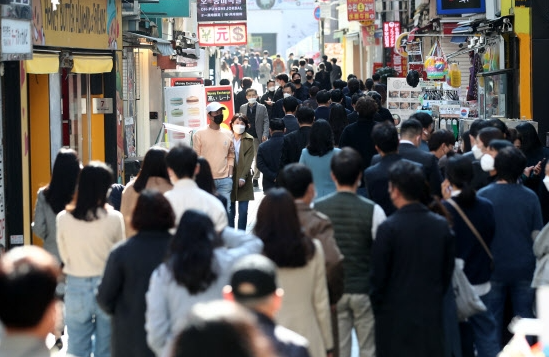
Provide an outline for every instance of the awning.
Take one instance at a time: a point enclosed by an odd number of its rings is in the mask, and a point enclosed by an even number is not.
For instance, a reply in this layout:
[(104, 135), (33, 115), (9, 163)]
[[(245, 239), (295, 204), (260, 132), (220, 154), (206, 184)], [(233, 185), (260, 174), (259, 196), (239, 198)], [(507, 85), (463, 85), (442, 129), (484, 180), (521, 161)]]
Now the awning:
[(59, 54), (53, 54), (33, 53), (33, 60), (25, 60), (25, 68), (27, 73), (32, 74), (50, 74), (59, 72)]
[(174, 54), (174, 50), (170, 41), (159, 38), (144, 35), (131, 32), (125, 32), (124, 35), (128, 35), (137, 39), (141, 39), (144, 41), (140, 41), (140, 45), (150, 45), (154, 49), (156, 48), (161, 55), (165, 56), (169, 56)]
[(71, 71), (73, 73), (80, 73), (93, 74), (111, 72), (113, 67), (113, 58), (110, 56), (85, 56), (73, 55), (73, 67)]

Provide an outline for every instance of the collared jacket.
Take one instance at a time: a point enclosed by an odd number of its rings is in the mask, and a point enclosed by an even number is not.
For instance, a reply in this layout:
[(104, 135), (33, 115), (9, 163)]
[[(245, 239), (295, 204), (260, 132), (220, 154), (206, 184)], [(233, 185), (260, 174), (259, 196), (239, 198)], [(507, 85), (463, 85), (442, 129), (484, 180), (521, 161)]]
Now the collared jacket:
[(258, 149), (257, 158), (257, 166), (263, 175), (262, 185), (264, 192), (271, 188), (276, 187), (275, 181), (278, 175), (281, 155), (285, 136), (283, 132), (275, 132), (269, 140), (260, 144)]
[[(242, 134), (238, 159), (238, 163), (235, 159), (235, 165), (233, 168), (233, 187), (231, 193), (231, 202), (240, 201), (249, 201), (254, 199), (254, 195), (251, 170), (251, 166), (254, 158), (254, 150), (253, 137), (246, 132)], [(245, 179), (245, 185), (239, 188), (239, 179)]]
[[(255, 127), (256, 129), (257, 138), (261, 141), (262, 137), (269, 137), (269, 119), (268, 110), (266, 106), (260, 103), (256, 103)], [(247, 103), (240, 106), (239, 111), (240, 114), (247, 115), (248, 104)]]

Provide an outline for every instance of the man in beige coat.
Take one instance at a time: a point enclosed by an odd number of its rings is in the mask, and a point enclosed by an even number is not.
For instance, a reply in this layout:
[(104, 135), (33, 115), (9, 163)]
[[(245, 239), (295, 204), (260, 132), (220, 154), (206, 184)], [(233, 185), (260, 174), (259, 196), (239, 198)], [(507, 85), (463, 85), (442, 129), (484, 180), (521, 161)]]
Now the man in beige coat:
[[(334, 232), (332, 224), (327, 216), (315, 210), (310, 207), (315, 197), (315, 189), (311, 170), (303, 164), (295, 163), (286, 166), (281, 173), (280, 178), (279, 186), (286, 188), (295, 199), (296, 206), (301, 225), (306, 235), (311, 238), (316, 238), (321, 242), (325, 255), (326, 273), (328, 286), (332, 323), (332, 333), (334, 337), (334, 341), (338, 341), (338, 326), (336, 305), (343, 294), (344, 288), (344, 283), (343, 256), (340, 251), (334, 238)], [(334, 343), (334, 357), (338, 357), (338, 343)]]

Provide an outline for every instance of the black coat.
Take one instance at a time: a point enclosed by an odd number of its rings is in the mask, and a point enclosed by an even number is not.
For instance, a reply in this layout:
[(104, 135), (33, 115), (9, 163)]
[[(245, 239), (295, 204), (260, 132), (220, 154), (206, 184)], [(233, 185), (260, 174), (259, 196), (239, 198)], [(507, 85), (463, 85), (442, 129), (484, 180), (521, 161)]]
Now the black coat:
[(263, 175), (263, 191), (265, 192), (269, 189), (277, 186), (275, 181), (278, 175), (281, 156), (284, 140), (284, 133), (280, 132), (274, 132), (270, 139), (260, 144), (258, 149), (257, 158), (257, 166)]
[(383, 208), (387, 217), (394, 213), (396, 209), (393, 204), (388, 191), (389, 173), (389, 168), (395, 163), (401, 160), (403, 160), (401, 156), (397, 154), (390, 154), (381, 158), (381, 161), (376, 164), (371, 166), (365, 170), (363, 176), (367, 194), (369, 198)]
[(110, 315), (112, 315), (112, 332), (111, 345), (112, 357), (125, 357), (129, 356), (136, 357), (154, 357), (154, 353), (149, 348), (146, 341), (145, 320), (146, 303), (145, 296), (148, 289), (150, 277), (155, 268), (161, 264), (166, 255), (171, 236), (168, 232), (152, 232), (140, 232), (131, 238), (116, 246), (109, 255), (102, 281), (98, 288), (97, 301), (101, 308)]
[(425, 206), (415, 203), (403, 207), (385, 220), (378, 228), (376, 238), (373, 244), (372, 261), (371, 288), (370, 298), (372, 303), (375, 319), (376, 355), (382, 357), (407, 356), (411, 357), (444, 356), (443, 297), (449, 286), (454, 264), (454, 239), (446, 219), (429, 211)]
[[(272, 114), (272, 118), (282, 118), (286, 115), (285, 114), (283, 106), (283, 100), (284, 98), (277, 100), (273, 105)], [(299, 105), (303, 104), (301, 100), (296, 98), (298, 102)]]
[[(408, 143), (400, 143), (398, 150), (399, 155), (403, 158), (420, 164), (423, 166), (425, 176), (429, 184), (431, 194), (441, 197), (441, 187), (442, 179), (437, 158), (432, 154), (421, 150), (412, 144)], [(379, 155), (375, 155), (372, 159), (371, 164), (373, 165), (379, 162), (381, 158)]]
[(358, 121), (345, 127), (341, 135), (339, 143), (339, 148), (347, 147), (351, 147), (359, 152), (363, 161), (363, 170), (370, 166), (371, 159), (377, 152), (371, 136), (373, 128), (376, 123), (371, 119), (358, 118)]
[(282, 152), (280, 162), (280, 169), (284, 168), (288, 164), (299, 162), (301, 155), (302, 150), (307, 146), (309, 139), (311, 128), (310, 126), (302, 126), (298, 130), (286, 135), (285, 134)]
[(293, 115), (289, 114), (282, 117), (283, 120), (285, 125), (285, 130), (286, 128), (285, 134), (288, 135), (292, 132), (297, 131), (299, 128), (299, 124), (296, 117)]
[(275, 324), (275, 322), (265, 315), (257, 312), (255, 314), (257, 318), (259, 328), (271, 342), (278, 355), (284, 357), (309, 357), (308, 347), (307, 349), (308, 342), (304, 337), (284, 327)]
[(247, 98), (246, 97), (246, 88), (243, 88), (241, 91), (234, 96), (234, 107), (236, 112), (243, 104), (247, 104), (248, 102)]

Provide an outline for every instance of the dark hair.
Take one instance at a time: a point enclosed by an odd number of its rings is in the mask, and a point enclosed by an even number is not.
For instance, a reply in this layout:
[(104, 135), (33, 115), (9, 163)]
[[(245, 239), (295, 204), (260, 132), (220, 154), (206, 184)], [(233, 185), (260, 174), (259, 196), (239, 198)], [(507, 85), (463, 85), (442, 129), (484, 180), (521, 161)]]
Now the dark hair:
[(432, 123), (433, 125), (433, 120), (432, 116), (427, 113), (423, 112), (416, 112), (409, 117), (409, 119), (415, 119), (419, 121), (424, 129), (428, 128)]
[(135, 181), (133, 187), (136, 192), (141, 192), (145, 188), (150, 177), (161, 177), (165, 179), (169, 182), (170, 180), (167, 169), (166, 158), (168, 151), (164, 148), (156, 146), (152, 146), (147, 152), (143, 160), (143, 163)]
[(213, 195), (217, 194), (216, 193), (216, 189), (215, 182), (212, 175), (211, 168), (207, 160), (203, 157), (198, 157), (197, 162), (200, 165), (200, 169), (198, 173), (195, 177), (195, 181), (199, 188)]
[(236, 120), (239, 119), (243, 122), (244, 122), (245, 127), (248, 128), (249, 126), (249, 121), (246, 115), (244, 115), (240, 113), (235, 113), (231, 119), (230, 124), (230, 128), (232, 132), (233, 128), (233, 125)]
[(99, 218), (98, 209), (104, 209), (107, 202), (107, 194), (113, 182), (113, 172), (105, 163), (97, 161), (92, 161), (82, 169), (79, 177), (77, 189), (76, 202), (74, 208), (70, 213), (77, 219), (87, 221), (93, 221)]
[(211, 86), (213, 85), (213, 81), (210, 79), (204, 79), (204, 86)]
[(365, 91), (366, 89), (366, 87), (362, 79), (358, 79), (359, 83), (359, 88), (361, 91)]
[(421, 124), (418, 120), (414, 119), (410, 119), (403, 121), (401, 125), (400, 132), (401, 138), (408, 137), (406, 138), (416, 137), (420, 135), (421, 135), (423, 128)]
[(230, 81), (227, 79), (221, 79), (219, 83), (221, 85), (230, 85)]
[(327, 61), (328, 57), (327, 55), (323, 55), (322, 58), (322, 59)]
[(471, 124), (469, 128), (469, 134), (476, 139), (480, 130), (489, 126), (487, 120), (481, 119), (475, 119)]
[(248, 310), (234, 302), (222, 300), (203, 303), (199, 303), (193, 306), (188, 317), (188, 322), (180, 333), (175, 337), (173, 352), (169, 356), (178, 357), (222, 356), (227, 357), (276, 357), (270, 342), (257, 326), (254, 316)]
[(324, 90), (320, 90), (317, 94), (316, 97), (318, 105), (319, 104), (324, 104), (328, 103), (331, 97), (330, 93), (328, 91)]
[(292, 77), (292, 79), (293, 81), (295, 76), (299, 76), (300, 80), (301, 78), (301, 74), (298, 72), (294, 72), (296, 73), (293, 73), (291, 77)]
[(356, 77), (354, 78), (348, 79), (347, 86), (349, 90), (349, 94), (352, 95), (359, 92), (360, 90), (360, 84), (357, 78)]
[(471, 146), (470, 136), (470, 131), (466, 131), (461, 134), (461, 139), (464, 145), (464, 148), (463, 153), (465, 153), (470, 152), (472, 147)]
[(0, 302), (0, 320), (6, 328), (26, 329), (35, 327), (39, 324), (50, 305), (54, 302), (56, 289), (60, 272), (58, 262), (48, 253), (41, 248), (34, 246), (16, 247), (0, 259)]
[(386, 103), (387, 97), (387, 88), (385, 85), (381, 84), (375, 84), (373, 88), (373, 90), (379, 93), (382, 97), (382, 104)]
[(244, 77), (243, 79), (242, 77), (242, 87), (243, 89), (247, 89), (251, 87), (253, 83), (253, 82), (252, 78), (248, 77)]
[(372, 131), (372, 137), (373, 143), (385, 154), (394, 153), (398, 151), (399, 140), (397, 128), (392, 124), (387, 122), (383, 122), (375, 125)]
[(455, 199), (459, 204), (465, 207), (470, 207), (474, 204), (476, 195), (475, 191), (471, 185), (474, 174), (473, 167), (469, 159), (460, 155), (456, 155), (449, 158), (446, 165), (446, 177), (450, 183), (460, 189), (461, 193)]
[(334, 140), (334, 144), (338, 146), (341, 135), (344, 129), (348, 124), (347, 113), (344, 106), (338, 103), (337, 103), (332, 106), (330, 110), (329, 121), (333, 134)]
[(283, 87), (284, 88), (290, 88), (293, 94), (294, 92), (295, 94), (296, 89), (295, 84), (291, 82), (286, 83)]
[(271, 78), (272, 79), (268, 79), (267, 84), (271, 83), (275, 83), (275, 80)]
[(508, 128), (506, 124), (501, 120), (496, 118), (492, 118), (487, 121), (489, 126), (492, 127), (494, 127), (500, 130), (504, 136), (504, 138), (506, 138), (508, 133)]
[(299, 105), (299, 103), (295, 97), (291, 96), (289, 97), (283, 98), (282, 101), (283, 107), (286, 112), (295, 112)]
[(303, 59), (300, 59), (299, 61), (299, 65), (302, 66), (306, 65), (307, 63), (308, 62)]
[(297, 163), (293, 163), (284, 167), (279, 176), (278, 181), (279, 186), (288, 190), (295, 199), (299, 199), (305, 196), (307, 189), (312, 182), (313, 184), (313, 178), (311, 170), (303, 164)]
[(526, 122), (520, 124), (515, 127), (520, 137), (521, 143), (521, 150), (526, 156), (537, 150), (543, 147), (543, 145), (539, 137), (535, 128), (531, 123)]
[(334, 81), (332, 85), (333, 85), (333, 88), (341, 90), (347, 86), (347, 83), (344, 81), (340, 79), (338, 79)]
[(382, 78), (381, 77), (378, 73), (374, 73), (372, 76), (372, 80), (374, 81), (378, 81)]
[(389, 168), (389, 181), (391, 185), (397, 188), (405, 199), (409, 201), (421, 201), (425, 188), (425, 179), (423, 171), (420, 166), (408, 161), (403, 160), (399, 160)]
[[(508, 140), (512, 143), (514, 143), (515, 140), (520, 140), (522, 145), (522, 140), (520, 135), (517, 129), (515, 128), (508, 128), (508, 131), (506, 139)], [(540, 142), (541, 144), (541, 141)]]
[(285, 127), (285, 124), (283, 119), (279, 118), (275, 118), (271, 119), (269, 124), (269, 128), (274, 131), (284, 131)]
[(303, 124), (311, 124), (314, 122), (315, 118), (315, 112), (312, 108), (305, 106), (300, 106), (296, 112), (296, 117), (298, 121), (298, 123)]
[(444, 129), (440, 129), (433, 132), (428, 142), (429, 151), (435, 151), (439, 149), (443, 144), (448, 145), (455, 145), (455, 138), (453, 132)]
[(376, 101), (376, 103), (378, 106), (378, 112), (382, 107), (382, 98), (380, 94), (378, 92), (374, 91), (369, 91), (365, 94), (368, 96), (372, 98)]
[(190, 295), (195, 295), (206, 290), (218, 278), (218, 274), (215, 270), (215, 261), (214, 250), (220, 243), (211, 220), (205, 213), (191, 209), (184, 212), (179, 223), (177, 230), (171, 242), (167, 259), (167, 265), (173, 275), (175, 281), (180, 285), (186, 287)]
[(491, 140), (488, 147), (498, 152), (505, 147), (514, 146), (513, 143), (509, 142), (508, 140), (502, 139), (493, 139), (495, 140)]
[(309, 88), (309, 96), (312, 98), (316, 98), (318, 91), (319, 93), (319, 88), (317, 86), (313, 86)]
[(289, 78), (287, 74), (283, 73), (276, 75), (275, 79), (284, 81), (284, 83), (288, 83), (289, 82)]
[(309, 74), (310, 71), (311, 75), (314, 75), (314, 71), (311, 69), (307, 69), (305, 73), (307, 74), (305, 75)]
[(352, 95), (351, 99), (351, 103), (352, 105), (356, 105), (356, 104), (360, 98), (364, 96), (364, 94), (362, 93), (356, 93)]
[(61, 148), (56, 157), (53, 168), (52, 175), (49, 185), (44, 190), (44, 195), (47, 202), (56, 214), (65, 209), (67, 204), (71, 202), (73, 198), (80, 170), (80, 163), (77, 154), (74, 150)]
[(321, 157), (333, 150), (334, 146), (334, 136), (329, 122), (323, 119), (315, 120), (312, 126), (307, 147), (309, 154), (313, 156), (317, 156)]
[(132, 216), (131, 225), (137, 231), (166, 231), (174, 227), (175, 223), (175, 216), (173, 210), (169, 201), (165, 198), (163, 194), (155, 190), (150, 190), (146, 189), (141, 191), (139, 196)]
[(246, 97), (249, 93), (254, 92), (257, 96), (257, 90), (254, 88), (247, 88), (245, 94), (246, 92)]
[(341, 90), (337, 89), (333, 89), (330, 93), (330, 97), (332, 101), (332, 103), (339, 103), (343, 100), (344, 96)]
[(486, 149), (489, 145), (490, 141), (494, 140), (495, 139), (504, 139), (504, 134), (498, 129), (494, 127), (488, 127), (481, 129), (478, 134), (478, 139), (481, 141)]
[(357, 102), (355, 106), (355, 110), (359, 113), (359, 119), (367, 119), (372, 120), (378, 109), (378, 106), (374, 99), (370, 97), (365, 96), (360, 98)]
[(347, 77), (347, 81), (348, 81), (353, 78), (355, 78), (356, 80), (357, 76), (353, 74), (349, 74)]
[(374, 80), (372, 78), (368, 78), (367, 80), (366, 78), (365, 85), (367, 90), (370, 91), (373, 89), (374, 84)]
[(302, 230), (293, 198), (288, 191), (282, 188), (273, 188), (268, 191), (259, 206), (257, 213), (256, 225), (253, 232), (263, 241), (264, 247), (263, 253), (277, 264), (278, 267), (301, 267), (306, 265), (308, 260), (313, 257), (314, 251), (314, 246), (311, 239), (305, 236)]
[(508, 182), (509, 183), (516, 183), (519, 178), (522, 174), (527, 163), (527, 160), (524, 154), (518, 149), (511, 145), (511, 146), (503, 148), (497, 154), (494, 161), (494, 167), (497, 172), (497, 178)]
[(363, 169), (363, 160), (359, 153), (355, 150), (349, 147), (344, 147), (340, 152), (335, 153), (331, 160), (330, 164), (331, 170), (337, 181), (340, 185), (351, 186), (356, 183)]
[(335, 58), (333, 58), (332, 57), (331, 62), (335, 64), (337, 61), (337, 59)]
[(178, 179), (187, 178), (192, 178), (194, 175), (197, 163), (198, 157), (196, 152), (191, 148), (187, 146), (181, 145), (177, 145), (171, 149), (168, 153), (166, 157), (166, 161), (169, 168), (173, 170)]

